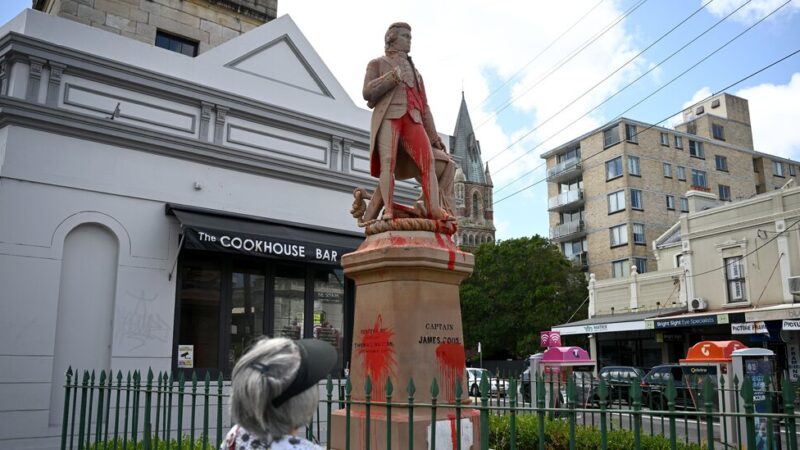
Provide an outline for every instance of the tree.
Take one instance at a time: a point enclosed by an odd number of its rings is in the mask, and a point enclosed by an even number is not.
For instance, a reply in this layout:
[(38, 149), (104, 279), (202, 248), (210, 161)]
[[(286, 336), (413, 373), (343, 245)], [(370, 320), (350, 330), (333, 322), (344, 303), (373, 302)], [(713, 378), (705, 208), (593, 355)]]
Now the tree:
[[(473, 274), (461, 284), (460, 295), (465, 344), (467, 349), (475, 349), (480, 341), (482, 345), (482, 352), (485, 359), (523, 358), (539, 349), (539, 332), (566, 322), (587, 297), (587, 284), (585, 275), (559, 252), (558, 248), (543, 237), (536, 235), (529, 238), (519, 238), (481, 245), (475, 252), (475, 264)], [(580, 318), (586, 318), (586, 304), (574, 316)]]

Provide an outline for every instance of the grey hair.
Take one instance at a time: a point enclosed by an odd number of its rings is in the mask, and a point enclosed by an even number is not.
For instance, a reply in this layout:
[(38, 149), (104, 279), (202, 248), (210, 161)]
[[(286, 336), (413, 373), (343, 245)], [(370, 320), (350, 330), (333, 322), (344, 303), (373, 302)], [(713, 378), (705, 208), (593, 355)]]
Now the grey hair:
[[(284, 391), (292, 382), (300, 365), (301, 356), (297, 345), (287, 338), (265, 338), (258, 341), (238, 360), (233, 370), (231, 379), (232, 387), (231, 413), (233, 421), (259, 437), (267, 444), (288, 434), (311, 421), (319, 403), (319, 393), (316, 385), (289, 399), (277, 408), (271, 402)], [(266, 371), (251, 366), (252, 363), (259, 363), (267, 367)]]
[(392, 43), (396, 40), (399, 29), (406, 29), (411, 31), (411, 27), (408, 23), (402, 22), (395, 22), (390, 25), (387, 30), (384, 37), (385, 45), (385, 50), (389, 50)]

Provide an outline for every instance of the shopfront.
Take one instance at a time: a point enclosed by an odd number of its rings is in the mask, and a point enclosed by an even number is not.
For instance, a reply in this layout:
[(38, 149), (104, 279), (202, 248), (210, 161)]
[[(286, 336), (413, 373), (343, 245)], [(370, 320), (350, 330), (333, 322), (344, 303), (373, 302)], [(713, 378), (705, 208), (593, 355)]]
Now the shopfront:
[(235, 362), (254, 340), (262, 336), (321, 339), (330, 342), (339, 352), (338, 374), (342, 372), (349, 359), (354, 298), (354, 285), (344, 277), (340, 256), (356, 249), (363, 239), (359, 234), (304, 227), (294, 224), (270, 222), (255, 218), (168, 204), (167, 213), (177, 217), (182, 232), (181, 247), (174, 272), (176, 276), (176, 290), (173, 367), (177, 369), (208, 371), (215, 377), (220, 371), (227, 379)]

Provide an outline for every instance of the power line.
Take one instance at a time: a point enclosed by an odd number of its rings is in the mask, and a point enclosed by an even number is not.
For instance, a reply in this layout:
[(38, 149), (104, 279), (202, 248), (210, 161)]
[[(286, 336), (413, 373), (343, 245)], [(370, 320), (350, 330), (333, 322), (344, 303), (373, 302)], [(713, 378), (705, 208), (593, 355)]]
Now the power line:
[[(580, 120), (599, 108), (613, 98), (670, 59), (717, 26), (732, 15), (738, 11), (752, 0), (748, 0), (736, 9), (718, 21), (713, 25), (689, 41), (680, 48), (674, 52), (644, 73), (608, 97), (552, 135), (540, 142), (538, 144), (499, 169), (495, 169), (494, 173), (496, 174), (530, 153)], [(728, 41), (705, 58), (697, 62), (668, 83), (671, 83), (701, 63), (706, 59), (738, 38), (791, 1), (787, 0), (784, 4), (780, 6), (763, 18), (746, 29), (738, 35)], [(533, 171), (529, 171), (497, 190), (501, 191)]]
[(591, 37), (576, 50), (569, 54), (553, 67), (533, 84), (520, 94), (507, 102), (477, 125), (474, 129), (478, 129), (490, 120), (526, 94), (575, 57), (610, 30), (625, 18), (631, 14), (648, 0), (641, 0), (630, 8), (598, 34)]
[(582, 21), (601, 4), (602, 4), (604, 0), (600, 0), (575, 22), (551, 42), (504, 82), (500, 86), (495, 89), (485, 98), (481, 101), (480, 105), (485, 104), (492, 96), (498, 92), (510, 82), (513, 80), (544, 53), (560, 40), (563, 36), (567, 35), (570, 31)]
[[(800, 48), (750, 74), (727, 86), (715, 92), (703, 99), (697, 102), (698, 103), (708, 100), (717, 95), (728, 90), (737, 85), (782, 62), (799, 53), (800, 53)], [(528, 189), (546, 180), (546, 178), (543, 178), (525, 187), (520, 189), (509, 195), (493, 202), (493, 206)], [(649, 125), (642, 130), (635, 133), (634, 136), (635, 137), (656, 126), (668, 120), (675, 115), (683, 111), (683, 108), (681, 110), (671, 114), (663, 119), (653, 124)], [(584, 162), (592, 158), (603, 153), (604, 152), (599, 152), (592, 155), (581, 161)]]
[[(559, 110), (538, 124), (533, 128), (525, 133), (505, 148), (487, 160), (489, 162), (496, 158), (553, 119), (584, 97), (590, 92), (609, 79), (652, 47), (665, 38), (696, 15), (714, 0), (708, 0), (708, 1), (678, 23), (651, 43), (645, 48), (629, 59), (591, 87), (575, 98)], [(644, 74), (621, 89), (613, 95), (609, 99), (621, 92), (629, 86), (634, 83), (653, 70), (657, 65)], [(720, 21), (704, 32), (703, 34), (709, 31), (720, 23)], [(659, 65), (666, 61), (665, 58)], [(740, 8), (748, 3), (744, 3)], [(725, 20), (726, 17), (721, 20)]]

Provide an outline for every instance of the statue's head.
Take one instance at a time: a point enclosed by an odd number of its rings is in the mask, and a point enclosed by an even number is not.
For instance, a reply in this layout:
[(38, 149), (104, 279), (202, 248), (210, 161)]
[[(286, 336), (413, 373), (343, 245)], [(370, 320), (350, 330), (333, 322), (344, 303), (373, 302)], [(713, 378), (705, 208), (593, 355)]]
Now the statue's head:
[[(404, 22), (395, 22), (389, 26), (385, 34), (385, 50), (393, 50), (410, 51), (410, 34), (411, 28), (409, 24)], [(398, 42), (398, 37), (402, 30), (409, 33), (408, 37), (407, 48), (398, 48), (394, 45)]]

